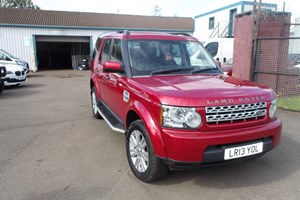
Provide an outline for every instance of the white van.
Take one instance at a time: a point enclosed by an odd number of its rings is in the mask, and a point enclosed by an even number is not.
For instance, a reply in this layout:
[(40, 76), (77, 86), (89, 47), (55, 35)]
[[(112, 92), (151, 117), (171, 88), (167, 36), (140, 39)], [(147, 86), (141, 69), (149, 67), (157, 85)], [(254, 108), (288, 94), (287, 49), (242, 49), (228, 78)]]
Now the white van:
[(232, 64), (234, 40), (234, 38), (213, 38), (206, 40), (206, 41), (203, 45), (209, 52), (216, 61), (218, 57), (221, 64)]

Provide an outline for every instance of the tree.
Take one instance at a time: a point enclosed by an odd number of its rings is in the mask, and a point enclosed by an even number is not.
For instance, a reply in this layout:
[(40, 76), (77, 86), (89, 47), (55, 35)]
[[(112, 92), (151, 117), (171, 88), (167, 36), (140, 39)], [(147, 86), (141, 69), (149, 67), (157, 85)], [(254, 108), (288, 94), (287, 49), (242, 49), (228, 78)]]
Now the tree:
[(162, 9), (158, 7), (160, 6), (156, 5), (155, 4), (153, 12), (154, 16), (161, 16), (161, 11)]
[(34, 4), (33, 3), (31, 0), (0, 0), (0, 8), (9, 8), (26, 9), (40, 9), (40, 7)]

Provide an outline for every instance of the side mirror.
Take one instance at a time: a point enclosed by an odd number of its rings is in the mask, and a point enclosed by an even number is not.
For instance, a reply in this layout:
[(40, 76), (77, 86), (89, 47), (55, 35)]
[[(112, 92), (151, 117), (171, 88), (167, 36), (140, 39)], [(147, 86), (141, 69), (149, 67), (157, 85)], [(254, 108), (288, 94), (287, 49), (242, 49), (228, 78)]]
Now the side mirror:
[(119, 62), (107, 61), (105, 63), (104, 61), (103, 68), (103, 72), (121, 73), (124, 71), (121, 67), (121, 64)]

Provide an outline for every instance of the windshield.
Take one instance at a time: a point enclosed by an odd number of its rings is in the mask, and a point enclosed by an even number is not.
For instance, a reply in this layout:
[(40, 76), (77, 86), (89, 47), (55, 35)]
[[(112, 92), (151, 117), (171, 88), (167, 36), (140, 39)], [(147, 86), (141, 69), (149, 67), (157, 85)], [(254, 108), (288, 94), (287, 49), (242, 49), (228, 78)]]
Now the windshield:
[(133, 40), (128, 42), (129, 50), (129, 54), (132, 72), (133, 76), (145, 76), (149, 75), (172, 74), (180, 74), (209, 73), (222, 73), (216, 65), (214, 61), (202, 46), (198, 42), (186, 41), (175, 41), (153, 40)]
[(7, 55), (9, 57), (13, 59), (18, 59), (16, 57), (9, 53), (4, 50), (0, 50)]

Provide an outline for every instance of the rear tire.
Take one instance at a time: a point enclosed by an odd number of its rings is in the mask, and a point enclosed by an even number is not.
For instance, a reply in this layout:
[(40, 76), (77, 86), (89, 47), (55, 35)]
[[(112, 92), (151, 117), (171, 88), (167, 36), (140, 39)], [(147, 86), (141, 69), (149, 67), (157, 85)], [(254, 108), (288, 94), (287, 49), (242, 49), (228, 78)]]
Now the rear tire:
[(149, 135), (142, 121), (140, 120), (136, 120), (130, 124), (127, 135), (126, 140), (126, 151), (127, 157), (130, 167), (132, 171), (136, 177), (144, 182), (151, 182), (159, 179), (166, 175), (168, 171), (168, 168), (163, 162), (160, 158), (156, 157)]
[(5, 86), (4, 83), (4, 82), (0, 77), (0, 95), (3, 91)]
[(91, 91), (91, 98), (92, 112), (94, 117), (98, 119), (102, 119), (102, 118), (99, 112), (98, 111), (98, 100), (94, 86)]

